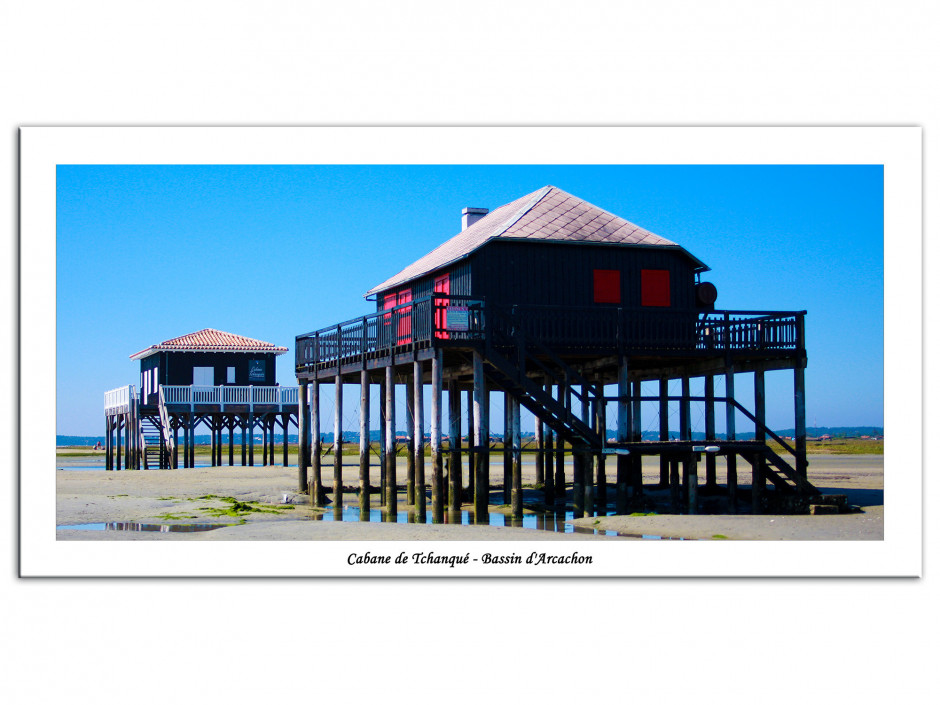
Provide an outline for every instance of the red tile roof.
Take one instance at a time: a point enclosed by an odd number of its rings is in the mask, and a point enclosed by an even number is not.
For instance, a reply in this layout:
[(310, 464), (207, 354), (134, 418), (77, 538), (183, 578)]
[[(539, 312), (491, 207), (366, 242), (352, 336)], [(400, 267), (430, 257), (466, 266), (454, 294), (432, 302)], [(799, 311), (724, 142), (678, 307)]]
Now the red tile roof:
[(199, 331), (165, 341), (140, 351), (130, 356), (131, 359), (141, 359), (160, 351), (224, 352), (272, 352), (278, 355), (287, 352), (287, 348), (274, 345), (270, 343), (208, 328)]
[[(679, 245), (553, 186), (547, 186), (496, 209), (386, 281), (371, 289), (367, 295), (382, 291), (422, 276), (464, 257), (493, 239), (557, 241), (579, 241), (611, 244), (667, 247), (685, 252)], [(705, 265), (689, 255), (702, 269), (708, 269)]]

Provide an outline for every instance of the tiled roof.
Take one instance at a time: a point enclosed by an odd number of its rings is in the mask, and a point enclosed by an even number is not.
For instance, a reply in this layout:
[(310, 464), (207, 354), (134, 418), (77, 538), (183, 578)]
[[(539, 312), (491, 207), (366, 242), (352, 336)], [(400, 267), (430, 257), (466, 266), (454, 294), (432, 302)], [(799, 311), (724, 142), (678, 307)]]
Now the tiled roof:
[(141, 359), (160, 351), (221, 352), (272, 352), (278, 355), (287, 352), (287, 348), (274, 345), (270, 343), (208, 328), (199, 331), (165, 341), (149, 347), (130, 356), (131, 359)]
[[(422, 276), (462, 258), (493, 239), (530, 240), (603, 243), (607, 244), (669, 247), (684, 251), (679, 245), (655, 234), (553, 186), (546, 186), (541, 189), (496, 209), (397, 274), (369, 291), (367, 295), (382, 291)], [(698, 265), (707, 269), (704, 264), (692, 257)]]

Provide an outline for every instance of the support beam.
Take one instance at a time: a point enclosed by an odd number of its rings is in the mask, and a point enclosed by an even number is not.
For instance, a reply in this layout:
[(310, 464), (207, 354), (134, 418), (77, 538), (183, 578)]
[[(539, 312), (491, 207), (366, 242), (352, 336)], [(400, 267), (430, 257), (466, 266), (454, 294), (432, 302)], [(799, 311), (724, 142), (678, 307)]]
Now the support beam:
[(298, 389), (298, 429), (299, 443), (298, 466), (298, 491), (305, 494), (308, 490), (309, 441), (307, 434), (309, 423), (308, 384), (307, 380), (301, 380)]
[(489, 484), (488, 472), (489, 438), (486, 397), (488, 393), (485, 384), (482, 355), (474, 349), (473, 356), (473, 437), (472, 444), (475, 448), (473, 468), (474, 480), (474, 487), (473, 491), (475, 523), (488, 523), (488, 506)]
[(521, 519), (523, 515), (522, 494), (523, 496), (522, 483), (521, 433), (521, 408), (518, 400), (513, 398), (511, 411), (512, 465), (512, 477), (511, 506), (512, 518)]
[(324, 506), (324, 491), (321, 474), (322, 456), (321, 416), (320, 403), (320, 382), (316, 379), (311, 381), (310, 389), (311, 419), (310, 425), (311, 441), (310, 495), (312, 506), (319, 508)]
[(343, 442), (343, 383), (342, 376), (338, 374), (335, 376), (334, 389), (335, 394), (334, 407), (334, 438), (333, 442), (334, 460), (333, 485), (333, 511), (341, 510), (343, 499), (342, 468)]
[(414, 379), (413, 375), (405, 382), (405, 422), (407, 442), (406, 453), (406, 506), (415, 506), (415, 431), (414, 408)]
[(363, 368), (360, 373), (359, 465), (359, 500), (360, 520), (367, 521), (370, 513), (370, 451), (371, 443), (370, 420), (370, 381), (368, 371)]
[(461, 434), (461, 423), (460, 394), (455, 380), (449, 380), (448, 385), (449, 417), (449, 473), (448, 504), (450, 511), (460, 511), (462, 502)]
[[(736, 438), (736, 409), (732, 403), (735, 392), (735, 368), (729, 365), (725, 374), (725, 396), (728, 401), (726, 405), (726, 439), (733, 442)], [(729, 497), (729, 512), (733, 514), (737, 513), (737, 455), (731, 451), (726, 457), (727, 477), (727, 482)]]
[(796, 471), (803, 479), (807, 479), (807, 452), (806, 448), (807, 442), (805, 403), (805, 390), (804, 371), (803, 367), (795, 367), (794, 372), (794, 395)]
[(536, 449), (535, 466), (535, 481), (537, 485), (544, 485), (544, 454), (545, 446), (544, 442), (545, 430), (545, 424), (537, 416), (534, 420), (534, 437)]
[(476, 424), (474, 394), (474, 390), (471, 386), (467, 391), (466, 397), (468, 446), (466, 451), (467, 459), (467, 492), (469, 496), (475, 498), (476, 464), (477, 457), (475, 448), (477, 435), (475, 429)]
[(507, 392), (503, 393), (504, 403), (504, 427), (503, 450), (503, 504), (511, 504), (512, 450), (512, 417), (513, 401), (511, 395)]
[(385, 367), (385, 388), (386, 446), (385, 450), (386, 464), (386, 484), (385, 513), (387, 520), (397, 520), (397, 471), (395, 409), (395, 393), (394, 368), (391, 364)]
[(414, 397), (413, 405), (414, 417), (414, 430), (413, 437), (414, 441), (415, 473), (415, 493), (414, 502), (417, 521), (424, 523), (426, 519), (426, 490), (424, 444), (424, 396), (423, 367), (422, 363), (416, 359), (413, 363)]
[(386, 453), (387, 443), (386, 394), (387, 386), (384, 372), (383, 370), (379, 382), (379, 454), (380, 478), (379, 488), (380, 490), (380, 504), (384, 507), (387, 495), (387, 457)]
[[(755, 427), (755, 440), (759, 442), (766, 442), (766, 415), (764, 374), (763, 370), (754, 371), (754, 382), (755, 416), (756, 420)], [(761, 512), (762, 498), (765, 488), (764, 453), (757, 453), (752, 468), (752, 513), (757, 514)]]
[(444, 509), (442, 435), (442, 398), (443, 390), (442, 367), (442, 351), (437, 350), (432, 359), (431, 384), (431, 438), (432, 472), (431, 488), (432, 500), (432, 519), (434, 523), (443, 523)]
[[(662, 442), (668, 442), (670, 433), (668, 397), (668, 388), (669, 380), (665, 378), (658, 379), (659, 387), (659, 440)], [(669, 461), (664, 455), (660, 454), (660, 473), (659, 488), (664, 489), (668, 487), (670, 482)]]
[[(631, 437), (634, 442), (640, 442), (642, 438), (641, 405), (642, 391), (642, 383), (640, 379), (636, 379), (631, 382), (632, 390)], [(633, 454), (632, 457), (631, 469), (633, 497), (640, 497), (643, 493), (642, 460), (641, 454)]]
[[(565, 463), (564, 459), (566, 435), (560, 432), (557, 439), (556, 450), (555, 485), (556, 499), (556, 503), (559, 498), (563, 504), (566, 500)], [(567, 390), (567, 385), (562, 384), (558, 386), (558, 402), (567, 409), (570, 409), (570, 395)]]
[(250, 411), (248, 417), (248, 462), (249, 466), (254, 466), (254, 439), (255, 417), (253, 411)]
[[(705, 377), (705, 433), (707, 441), (712, 442), (716, 440), (715, 405), (715, 378), (712, 374)], [(717, 488), (716, 459), (714, 453), (705, 453), (705, 488), (712, 492)]]
[[(601, 515), (606, 515), (607, 499), (606, 455), (602, 452), (597, 455), (596, 463), (597, 467), (596, 476), (596, 510)], [(606, 402), (600, 400), (597, 405), (595, 414), (596, 424), (596, 431), (600, 435), (605, 446), (607, 442), (606, 413)], [(598, 379), (597, 384), (601, 391), (601, 397), (606, 396), (603, 389), (603, 381)]]
[[(554, 503), (555, 496), (554, 477), (554, 431), (549, 427), (546, 428), (545, 449), (545, 470), (544, 493), (544, 500), (546, 505), (550, 505)], [(552, 389), (550, 384), (545, 384), (545, 391), (546, 395), (551, 396)]]

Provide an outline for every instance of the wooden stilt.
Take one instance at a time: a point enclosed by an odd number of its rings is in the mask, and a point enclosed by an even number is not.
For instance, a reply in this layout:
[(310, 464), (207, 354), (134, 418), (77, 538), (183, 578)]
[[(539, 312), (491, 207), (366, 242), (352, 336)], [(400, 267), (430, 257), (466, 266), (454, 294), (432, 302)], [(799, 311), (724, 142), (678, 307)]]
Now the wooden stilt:
[(312, 507), (323, 507), (324, 492), (321, 470), (322, 460), (322, 446), (320, 400), (320, 381), (314, 378), (310, 385), (310, 433), (311, 439), (310, 462), (310, 487), (309, 492), (311, 499)]
[[(707, 375), (705, 379), (705, 431), (706, 439), (710, 442), (714, 442), (716, 438), (715, 407), (715, 380), (714, 375)], [(713, 492), (717, 487), (716, 458), (714, 453), (705, 453), (705, 488)]]
[[(691, 411), (690, 388), (690, 378), (684, 375), (681, 380), (680, 423), (680, 440), (685, 441), (691, 441)], [(682, 488), (683, 498), (687, 499), (688, 493), (688, 481), (690, 470), (690, 463), (689, 456), (683, 456), (682, 463)]]
[(337, 373), (334, 384), (335, 397), (334, 406), (334, 438), (333, 442), (334, 460), (333, 487), (333, 509), (341, 509), (343, 501), (343, 479), (342, 475), (343, 459), (343, 425), (342, 421), (343, 397), (343, 380), (341, 375)]
[(122, 455), (122, 436), (123, 414), (117, 416), (116, 435), (116, 471), (121, 471)]
[(241, 443), (241, 466), (246, 466), (247, 462), (247, 429), (248, 419), (247, 415), (240, 415), (239, 420)]
[(210, 441), (210, 466), (218, 466), (217, 457), (218, 448), (217, 437), (217, 416), (214, 414), (210, 414), (209, 417)]
[[(596, 504), (595, 509), (602, 515), (606, 515), (607, 499), (606, 457), (604, 453), (598, 453), (596, 461)], [(605, 448), (607, 441), (606, 414), (606, 402), (599, 400), (595, 415), (597, 432), (601, 437)], [(602, 398), (605, 396), (603, 382), (598, 380), (597, 384)]]
[[(642, 384), (640, 380), (635, 380), (631, 383), (632, 389), (631, 437), (634, 443), (639, 443), (642, 439), (641, 405), (642, 391)], [(632, 454), (631, 459), (632, 489), (634, 497), (640, 497), (643, 493), (642, 460), (641, 454)]]
[(248, 418), (248, 466), (254, 466), (254, 441), (255, 417), (252, 409), (249, 413)]
[[(545, 470), (544, 501), (547, 506), (553, 505), (555, 497), (554, 476), (554, 431), (548, 426), (546, 430), (545, 447)], [(551, 385), (545, 385), (546, 394), (550, 396), (552, 389)]]
[[(628, 399), (629, 393), (629, 363), (626, 356), (621, 355), (618, 362), (617, 393), (617, 443), (624, 443), (628, 441), (630, 436), (629, 419), (629, 409), (630, 403)], [(626, 455), (617, 455), (616, 482), (617, 491), (616, 500), (616, 514), (626, 514), (628, 505), (627, 494), (629, 472), (631, 467), (631, 458)]]
[[(756, 370), (754, 376), (755, 417), (755, 441), (766, 443), (765, 419), (765, 393), (764, 370)], [(762, 509), (762, 497), (765, 489), (764, 456), (760, 451), (755, 457), (755, 461), (752, 467), (752, 512), (757, 515)]]
[(443, 465), (442, 442), (442, 396), (443, 392), (442, 371), (442, 351), (435, 351), (432, 361), (431, 384), (431, 438), (432, 472), (431, 488), (432, 500), (432, 520), (436, 523), (443, 523), (444, 508)]
[(461, 434), (461, 421), (460, 396), (455, 380), (449, 380), (448, 385), (449, 415), (449, 473), (448, 506), (451, 511), (460, 511), (462, 502)]
[(307, 379), (299, 380), (298, 397), (298, 491), (302, 493), (308, 493), (309, 438), (308, 440), (309, 417), (308, 388), (309, 384)]
[[(228, 462), (229, 466), (234, 466), (234, 418), (231, 414), (227, 419), (228, 435), (228, 447), (229, 451), (228, 456)], [(285, 459), (285, 466), (287, 464)]]
[(286, 467), (289, 465), (289, 436), (290, 414), (281, 414), (283, 437), (282, 458), (283, 466)]
[(359, 500), (360, 520), (368, 520), (370, 509), (370, 451), (371, 443), (370, 420), (370, 381), (368, 372), (364, 366), (360, 373), (359, 465)]
[(415, 431), (414, 408), (414, 380), (413, 375), (405, 382), (405, 421), (407, 442), (406, 455), (406, 506), (413, 506), (415, 502)]
[(697, 514), (697, 499), (698, 477), (698, 454), (692, 453), (688, 461), (688, 473), (687, 484), (688, 506), (687, 510), (690, 515)]
[[(729, 365), (726, 369), (725, 378), (726, 413), (726, 439), (733, 442), (736, 437), (736, 410), (733, 403), (735, 392), (735, 376), (734, 367)], [(731, 514), (737, 513), (737, 491), (738, 483), (736, 461), (738, 456), (733, 452), (729, 452), (726, 456), (726, 467), (729, 498), (728, 507)]]
[(105, 467), (106, 471), (111, 471), (113, 466), (112, 465), (112, 424), (110, 416), (106, 415), (105, 420), (106, 431), (105, 438)]
[[(803, 479), (807, 479), (807, 459), (806, 450), (807, 438), (805, 404), (805, 392), (804, 369), (801, 362), (794, 369), (794, 392), (796, 468), (797, 472)], [(802, 318), (798, 319), (802, 322)]]
[(172, 469), (178, 469), (179, 457), (179, 419), (175, 415), (172, 420), (173, 443), (172, 464)]
[(512, 518), (521, 519), (523, 515), (523, 504), (521, 442), (521, 408), (518, 400), (513, 398), (511, 411), (512, 443), (512, 479), (511, 506)]
[[(659, 381), (659, 441), (664, 442), (669, 441), (670, 426), (669, 421), (668, 390), (668, 384), (669, 380), (662, 377)], [(659, 488), (664, 489), (669, 487), (670, 480), (669, 475), (669, 462), (665, 455), (660, 454), (659, 458), (660, 462), (660, 473)]]
[(503, 394), (504, 400), (504, 407), (503, 405), (504, 419), (503, 458), (503, 504), (511, 504), (512, 452), (512, 416), (513, 402), (509, 392)]
[(473, 429), (472, 446), (476, 448), (473, 466), (474, 486), (473, 490), (475, 521), (479, 523), (488, 523), (488, 502), (489, 488), (488, 467), (489, 443), (488, 420), (486, 416), (486, 402), (485, 398), (487, 394), (483, 372), (483, 362), (482, 355), (474, 349), (473, 356)]
[(536, 485), (544, 485), (544, 456), (545, 446), (544, 442), (545, 428), (545, 424), (537, 416), (534, 421), (534, 431), (536, 451), (535, 464), (535, 479)]
[[(566, 499), (565, 462), (565, 443), (567, 439), (565, 434), (559, 433), (557, 441), (556, 454), (555, 484), (556, 500), (560, 499), (564, 503)], [(567, 385), (558, 385), (558, 401), (570, 410), (570, 395), (567, 391)]]
[(387, 437), (387, 422), (386, 415), (387, 411), (386, 398), (386, 392), (387, 388), (384, 372), (379, 380), (379, 458), (380, 476), (379, 480), (380, 500), (380, 505), (384, 507), (387, 495), (387, 463), (386, 459)]
[(475, 429), (476, 421), (474, 407), (474, 391), (472, 388), (467, 390), (466, 398), (467, 420), (467, 447), (466, 451), (467, 459), (467, 493), (469, 497), (475, 497), (475, 483), (477, 470), (476, 461), (477, 457), (475, 448), (477, 435)]
[(395, 411), (395, 397), (394, 368), (390, 365), (385, 368), (385, 379), (386, 391), (385, 398), (386, 420), (386, 475), (387, 495), (385, 505), (387, 519), (394, 521), (397, 517), (397, 471)]
[[(587, 516), (593, 516), (594, 490), (594, 455), (589, 449), (585, 447), (584, 458), (584, 473), (583, 477), (584, 509)], [(595, 428), (596, 404), (593, 400), (589, 401), (590, 397), (590, 389), (589, 385), (582, 385), (583, 402), (582, 409), (583, 416), (582, 421), (590, 428)]]
[(413, 363), (414, 397), (413, 407), (414, 417), (414, 429), (413, 437), (414, 441), (415, 473), (415, 494), (414, 501), (417, 521), (422, 523), (426, 522), (426, 489), (424, 443), (424, 397), (423, 364), (416, 359)]

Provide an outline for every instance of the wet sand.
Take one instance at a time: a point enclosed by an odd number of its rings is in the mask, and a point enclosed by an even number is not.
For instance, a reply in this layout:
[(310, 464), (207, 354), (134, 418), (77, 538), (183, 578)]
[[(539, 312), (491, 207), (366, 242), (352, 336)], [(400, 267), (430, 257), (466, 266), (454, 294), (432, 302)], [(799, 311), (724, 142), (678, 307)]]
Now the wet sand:
[[(882, 540), (884, 535), (883, 455), (834, 456), (810, 455), (810, 481), (825, 493), (844, 494), (863, 511), (850, 514), (803, 516), (729, 514), (586, 517), (568, 522), (584, 534), (502, 526), (462, 525), (458, 523), (433, 524), (373, 522), (315, 520), (323, 515), (310, 507), (307, 496), (298, 492), (297, 467), (230, 467), (108, 472), (101, 470), (56, 470), (57, 526), (109, 522), (133, 522), (168, 525), (202, 523), (235, 525), (202, 532), (172, 532), (59, 529), (56, 534), (58, 540), (471, 540), (598, 541), (625, 540), (594, 531), (613, 531), (631, 539), (654, 535), (665, 538), (764, 540)], [(268, 512), (254, 512), (238, 517), (212, 515), (231, 506), (221, 499), (228, 496), (240, 502), (259, 502)], [(346, 487), (358, 486), (358, 459), (354, 456), (344, 457), (343, 482)], [(101, 459), (59, 454), (57, 468), (101, 464)], [(658, 460), (650, 458), (644, 461), (644, 482), (652, 486), (659, 478)], [(491, 458), (492, 483), (502, 482), (502, 456), (500, 452)], [(524, 457), (523, 485), (535, 482), (534, 459)], [(491, 512), (504, 512), (501, 488), (491, 492)], [(324, 457), (322, 477), (328, 487), (332, 486), (332, 456)], [(537, 504), (543, 498), (540, 491), (526, 489), (523, 502)], [(357, 507), (357, 494), (346, 492), (343, 505)], [(648, 492), (649, 497), (666, 504), (668, 492)], [(405, 476), (405, 460), (399, 460), (398, 479), (401, 486)], [(399, 492), (399, 512), (407, 512), (404, 492)], [(718, 462), (718, 482), (724, 482), (724, 463)], [(379, 509), (379, 496), (372, 494), (372, 509)], [(378, 483), (378, 466), (373, 466), (373, 482)], [(748, 476), (741, 474), (742, 486)]]

